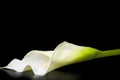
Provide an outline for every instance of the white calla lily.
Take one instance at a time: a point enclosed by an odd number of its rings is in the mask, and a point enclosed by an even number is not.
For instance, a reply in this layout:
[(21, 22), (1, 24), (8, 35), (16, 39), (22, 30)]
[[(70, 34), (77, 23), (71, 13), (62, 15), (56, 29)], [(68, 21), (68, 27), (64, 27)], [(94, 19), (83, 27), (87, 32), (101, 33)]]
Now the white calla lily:
[[(54, 51), (41, 51), (35, 50), (31, 51), (25, 55), (25, 56), (22, 60), (14, 59), (6, 66), (1, 68), (5, 68), (14, 70), (18, 72), (22, 72), (25, 71), (33, 69), (31, 70), (37, 75), (41, 75), (41, 76), (46, 74), (51, 71), (61, 67), (64, 66), (75, 63), (84, 61), (93, 59), (95, 58), (104, 57), (102, 51), (89, 47), (80, 46), (66, 42), (62, 42), (64, 43), (59, 44), (55, 49)], [(119, 54), (114, 54), (117, 55)], [(101, 54), (102, 52), (102, 56)]]

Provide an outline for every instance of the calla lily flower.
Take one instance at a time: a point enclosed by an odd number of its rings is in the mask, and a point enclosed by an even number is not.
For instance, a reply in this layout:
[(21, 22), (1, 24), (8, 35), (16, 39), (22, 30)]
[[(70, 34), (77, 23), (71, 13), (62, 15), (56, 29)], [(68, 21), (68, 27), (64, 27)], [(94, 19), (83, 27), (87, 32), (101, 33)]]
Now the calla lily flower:
[(101, 51), (97, 49), (91, 47), (81, 46), (80, 46), (70, 43), (63, 41), (65, 42), (63, 42), (56, 47), (53, 51), (43, 51), (33, 50), (27, 53), (22, 60), (17, 59), (13, 59), (7, 66), (3, 67), (2, 66), (2, 70), (4, 68), (14, 70), (18, 72), (24, 72), (22, 71), (32, 70), (34, 74), (42, 76), (46, 75), (47, 73), (61, 67), (72, 64), (85, 61), (94, 59), (104, 57), (118, 55), (120, 55), (120, 49), (104, 51)]

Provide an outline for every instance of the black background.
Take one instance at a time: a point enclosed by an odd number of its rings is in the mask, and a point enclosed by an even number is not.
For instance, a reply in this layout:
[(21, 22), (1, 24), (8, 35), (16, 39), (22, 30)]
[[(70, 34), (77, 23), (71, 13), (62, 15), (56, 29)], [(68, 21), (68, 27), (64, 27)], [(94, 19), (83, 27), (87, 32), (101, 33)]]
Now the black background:
[[(38, 9), (30, 7), (28, 8), (23, 8), (19, 7), (15, 8), (15, 6), (11, 7), (7, 7), (3, 9), (1, 17), (0, 42), (1, 46), (0, 59), (0, 66), (4, 66), (6, 65), (14, 58), (22, 59), (25, 54), (31, 50), (52, 50), (60, 43), (64, 41), (67, 41), (75, 44), (84, 46), (88, 46), (99, 49), (100, 50), (104, 50), (115, 49), (120, 48), (119, 29), (118, 27), (120, 26), (118, 20), (118, 14), (117, 10), (110, 8), (103, 9), (97, 8), (92, 8), (86, 7), (85, 9), (81, 8), (75, 9), (77, 8), (67, 8), (63, 9), (57, 8), (52, 10), (52, 8), (46, 7), (46, 9), (42, 10), (44, 8), (38, 8)], [(119, 66), (119, 60), (120, 56), (113, 56), (115, 57), (110, 57), (98, 59), (93, 60), (80, 63), (71, 65), (59, 69), (56, 71), (62, 72), (62, 75), (60, 74), (57, 75), (56, 80), (64, 80), (66, 79), (61, 77), (63, 77), (63, 75), (67, 77), (71, 77), (71, 75), (74, 75), (80, 78), (77, 80), (98, 79), (120, 79), (119, 76), (119, 71), (120, 73)], [(16, 80), (22, 79), (29, 80), (29, 78), (23, 77), (18, 78), (14, 78), (8, 75), (8, 74), (1, 70), (0, 73), (0, 80), (6, 79), (9, 80)], [(50, 78), (48, 76), (48, 80), (54, 80)], [(50, 74), (54, 77), (54, 75), (55, 74), (49, 73)]]

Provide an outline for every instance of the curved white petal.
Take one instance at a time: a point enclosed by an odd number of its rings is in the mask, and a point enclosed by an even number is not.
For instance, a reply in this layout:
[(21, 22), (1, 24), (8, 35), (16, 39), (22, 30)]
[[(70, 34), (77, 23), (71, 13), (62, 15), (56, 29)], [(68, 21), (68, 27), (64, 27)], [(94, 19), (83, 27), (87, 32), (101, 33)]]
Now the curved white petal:
[(39, 75), (43, 75), (46, 74), (47, 71), (46, 70), (48, 66), (49, 61), (52, 53), (54, 52), (52, 51), (40, 51), (35, 50), (31, 51), (27, 54), (25, 56), (22, 60), (15, 59), (13, 60), (5, 67), (3, 68), (12, 69), (16, 71), (21, 72), (32, 69), (34, 73), (35, 74)]
[[(35, 74), (40, 75), (44, 75), (49, 72), (60, 67), (71, 64), (82, 61), (92, 59), (95, 54), (96, 56), (96, 52), (97, 52), (99, 51), (93, 48), (80, 46), (79, 46), (66, 42), (62, 42), (64, 43), (59, 44), (55, 49), (54, 51), (41, 51), (35, 50), (31, 51), (27, 54), (25, 56), (22, 60), (14, 59), (6, 66), (2, 68), (4, 68), (11, 69), (16, 71), (21, 72), (32, 69), (34, 73)], [(92, 54), (89, 54), (90, 53)]]

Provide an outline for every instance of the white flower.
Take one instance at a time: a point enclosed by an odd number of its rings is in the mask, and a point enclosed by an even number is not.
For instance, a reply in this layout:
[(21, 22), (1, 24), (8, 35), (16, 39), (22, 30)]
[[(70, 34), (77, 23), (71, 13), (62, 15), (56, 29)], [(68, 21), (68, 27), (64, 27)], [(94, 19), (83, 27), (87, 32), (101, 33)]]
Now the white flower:
[(99, 50), (89, 47), (85, 47), (72, 44), (67, 42), (62, 42), (64, 43), (59, 44), (55, 49), (54, 51), (43, 51), (33, 50), (31, 51), (27, 54), (25, 56), (22, 60), (14, 59), (6, 66), (2, 68), (5, 68), (15, 70), (15, 71), (20, 72), (26, 71), (32, 69), (32, 70), (34, 73), (34, 74), (43, 76), (44, 75), (51, 71), (63, 66), (75, 63), (84, 61), (92, 59), (95, 57), (96, 53), (100, 52)]

